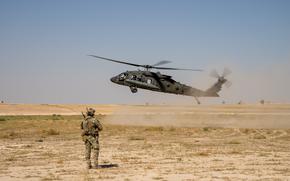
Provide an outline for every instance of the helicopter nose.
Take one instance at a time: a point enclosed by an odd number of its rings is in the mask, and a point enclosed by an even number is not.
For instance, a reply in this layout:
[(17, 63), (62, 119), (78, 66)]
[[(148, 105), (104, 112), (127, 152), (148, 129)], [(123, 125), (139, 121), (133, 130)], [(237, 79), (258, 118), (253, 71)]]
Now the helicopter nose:
[(112, 81), (110, 82), (116, 83), (116, 79), (117, 81), (116, 77), (112, 77), (110, 80)]

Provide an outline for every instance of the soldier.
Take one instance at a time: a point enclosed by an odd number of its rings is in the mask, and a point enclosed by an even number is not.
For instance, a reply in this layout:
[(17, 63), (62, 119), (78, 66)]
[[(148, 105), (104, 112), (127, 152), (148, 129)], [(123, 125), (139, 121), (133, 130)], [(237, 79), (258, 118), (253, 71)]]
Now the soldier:
[[(90, 108), (88, 109), (87, 110), (87, 116), (84, 116), (84, 119), (81, 124), (82, 134), (82, 138), (85, 144), (85, 158), (87, 163), (87, 167), (88, 169), (93, 168), (98, 168), (99, 145), (99, 140), (98, 142), (99, 134), (99, 130), (100, 132), (103, 128), (100, 122), (94, 117), (95, 111), (94, 109)], [(90, 157), (91, 159), (91, 151), (93, 152), (92, 156), (93, 162), (93, 166), (92, 168)]]

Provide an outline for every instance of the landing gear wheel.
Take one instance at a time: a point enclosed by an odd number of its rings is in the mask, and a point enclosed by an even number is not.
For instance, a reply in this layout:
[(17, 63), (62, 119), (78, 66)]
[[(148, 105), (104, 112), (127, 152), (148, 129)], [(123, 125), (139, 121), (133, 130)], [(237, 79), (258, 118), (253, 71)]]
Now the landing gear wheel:
[(137, 87), (130, 87), (131, 92), (133, 93), (137, 93), (138, 90)]

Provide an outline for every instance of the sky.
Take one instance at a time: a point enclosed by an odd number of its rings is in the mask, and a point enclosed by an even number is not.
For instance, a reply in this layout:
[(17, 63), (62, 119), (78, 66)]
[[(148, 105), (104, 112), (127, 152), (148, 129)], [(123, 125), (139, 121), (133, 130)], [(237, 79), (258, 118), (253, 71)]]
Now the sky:
[(213, 84), (216, 80), (210, 77), (209, 73), (213, 68), (221, 72), (225, 66), (232, 70), (232, 74), (228, 77), (233, 83), (230, 88), (224, 88), (220, 93), (221, 98), (201, 98), (203, 103), (219, 103), (223, 101), (230, 103), (235, 103), (239, 101), (254, 103), (262, 99), (273, 102), (290, 103), (290, 1), (284, 0), (170, 0), (124, 0), (120, 1), (112, 0), (101, 1), (95, 0), (61, 0), (40, 1), (36, 0), (17, 1), (13, 0), (0, 0), (0, 100), (11, 103), (71, 104), (142, 104), (146, 103), (159, 104), (194, 104), (194, 98), (140, 90), (136, 94), (132, 94), (128, 88), (111, 83), (110, 78), (126, 70), (137, 70), (133, 67), (101, 61), (88, 56), (92, 54), (116, 59), (125, 60), (140, 64), (153, 64), (161, 60), (169, 60), (173, 62), (167, 66), (186, 68), (200, 68), (206, 71), (199, 72), (161, 71), (170, 75), (178, 81), (197, 88), (206, 89)]

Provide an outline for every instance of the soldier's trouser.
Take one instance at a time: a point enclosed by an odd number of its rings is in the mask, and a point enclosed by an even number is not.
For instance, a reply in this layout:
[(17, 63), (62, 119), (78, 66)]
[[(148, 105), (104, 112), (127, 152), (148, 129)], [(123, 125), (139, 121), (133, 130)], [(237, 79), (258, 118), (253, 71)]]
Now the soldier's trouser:
[(91, 155), (91, 151), (92, 153), (92, 159), (93, 165), (94, 167), (98, 166), (99, 149), (99, 145), (98, 138), (91, 136), (90, 136), (86, 139), (85, 144), (85, 158), (87, 162), (87, 165), (90, 166), (91, 164), (91, 159), (90, 161)]

